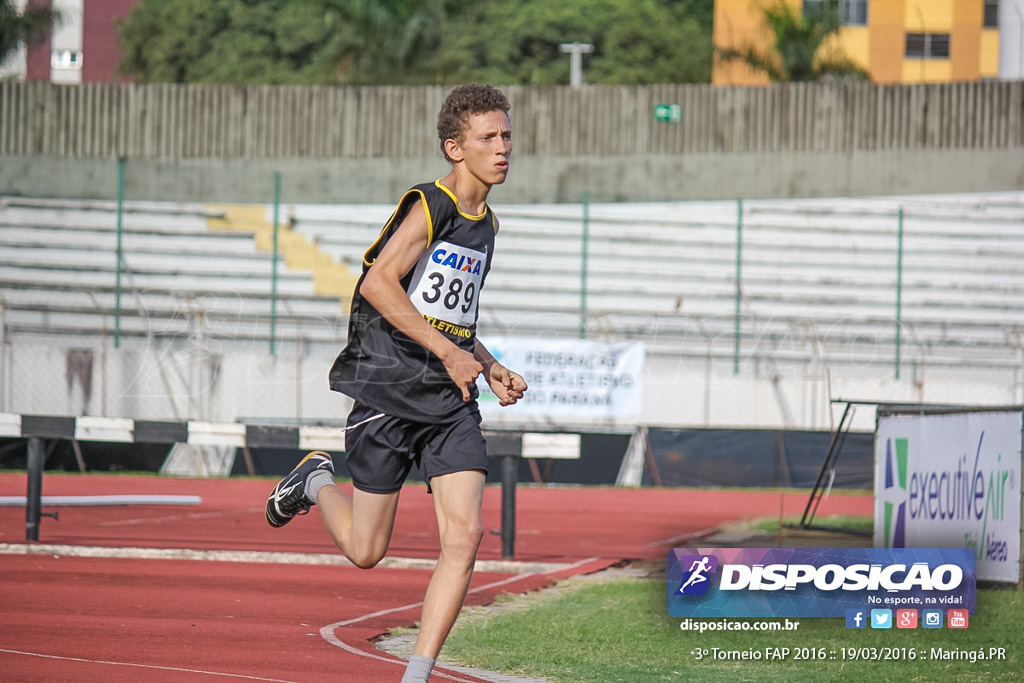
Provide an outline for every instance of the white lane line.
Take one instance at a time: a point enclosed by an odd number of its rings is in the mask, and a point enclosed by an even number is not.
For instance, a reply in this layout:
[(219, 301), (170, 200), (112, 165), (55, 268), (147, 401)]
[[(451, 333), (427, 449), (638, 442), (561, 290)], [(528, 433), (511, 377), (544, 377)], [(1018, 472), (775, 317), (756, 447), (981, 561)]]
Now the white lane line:
[[(295, 564), (338, 566), (354, 566), (340, 553), (314, 553), (232, 550), (200, 550), (184, 548), (155, 548), (88, 546), (58, 544), (0, 543), (0, 555), (59, 555), (73, 557), (122, 559), (159, 559), (251, 563)], [(475, 572), (516, 573), (552, 573), (572, 569), (580, 563), (539, 562), (496, 560), (476, 560)], [(437, 559), (417, 558), (387, 557), (376, 566), (383, 568), (406, 569), (433, 569)]]
[[(337, 564), (348, 563), (344, 558), (336, 555), (319, 557), (320, 562), (310, 562), (311, 556), (298, 554), (218, 551), (197, 551), (178, 549), (104, 548), (97, 547), (15, 544), (0, 544), (0, 554), (63, 554), (84, 557), (129, 557), (139, 559), (183, 559), (246, 562), (286, 562), (318, 564)], [(404, 666), (405, 660), (387, 657), (364, 651), (344, 643), (334, 633), (335, 629), (387, 614), (423, 607), (421, 602), (378, 611), (325, 626), (320, 629), (321, 636), (330, 644), (357, 655)], [(474, 593), (508, 584), (539, 574), (569, 571), (600, 559), (595, 556), (569, 564), (551, 563), (533, 563), (544, 568), (540, 571), (529, 571), (471, 589), (468, 593)], [(126, 666), (174, 670), (188, 672), (193, 670), (82, 659), (8, 650), (0, 648), (1, 652), (48, 658)], [(509, 571), (513, 566), (529, 567), (531, 563), (500, 562), (490, 563), (477, 561), (476, 571)], [(202, 674), (228, 676), (281, 683), (295, 683), (287, 681), (213, 672), (195, 671)], [(452, 676), (436, 670), (434, 676), (463, 683), (474, 683), (470, 680)], [(429, 560), (429, 565), (421, 568), (432, 569), (435, 561)], [(416, 564), (420, 560), (405, 560)]]
[[(407, 662), (403, 659), (388, 657), (359, 649), (344, 642), (335, 634), (335, 630), (340, 628), (381, 616), (422, 607), (423, 601), (378, 611), (357, 617), (333, 623), (320, 628), (320, 634), (327, 642), (348, 652), (361, 656), (389, 663), (405, 666)], [(528, 572), (470, 589), (468, 593), (475, 593), (513, 583), (538, 574), (542, 575), (547, 572)], [(560, 571), (571, 570), (598, 560), (598, 557), (591, 557), (559, 568)], [(441, 671), (435, 670), (432, 675), (450, 680), (466, 683), (473, 683), (469, 680), (449, 675)]]
[(245, 675), (241, 674), (227, 673), (175, 667), (91, 659), (29, 652), (0, 648), (0, 653), (4, 653), (65, 661), (131, 667), (207, 675), (276, 683), (298, 683), (294, 681)]
[[(187, 495), (156, 495), (140, 494), (138, 495), (79, 495), (57, 496), (41, 496), (40, 501), (43, 506), (68, 507), (123, 506), (146, 505), (166, 506), (199, 505), (203, 502), (201, 496)], [(26, 503), (26, 496), (0, 496), (0, 507), (24, 507)]]
[(593, 556), (585, 559), (580, 560), (547, 572), (537, 572), (540, 573), (553, 573), (572, 570), (599, 560), (603, 558), (597, 556)]
[(136, 518), (132, 519), (100, 522), (99, 526), (109, 527), (144, 524), (154, 523), (155, 524), (167, 522), (194, 519), (200, 519), (220, 517), (242, 515), (249, 515), (264, 511), (263, 506), (240, 510), (232, 510), (198, 513), (170, 515), (162, 517)]
[[(422, 607), (423, 601), (411, 604), (382, 610), (324, 626), (320, 630), (320, 634), (327, 642), (348, 652), (380, 661), (403, 666), (407, 666), (407, 661), (399, 658), (388, 657), (359, 649), (344, 642), (334, 633), (336, 629), (380, 616)], [(533, 572), (514, 576), (470, 589), (468, 593), (474, 593), (497, 587), (518, 581), (535, 575)], [(471, 680), (450, 675), (436, 669), (431, 675), (438, 677), (463, 683), (475, 683)]]
[(667, 545), (673, 545), (680, 542), (702, 538), (710, 535), (718, 531), (720, 526), (709, 527), (704, 529), (649, 543), (647, 547), (655, 547)]

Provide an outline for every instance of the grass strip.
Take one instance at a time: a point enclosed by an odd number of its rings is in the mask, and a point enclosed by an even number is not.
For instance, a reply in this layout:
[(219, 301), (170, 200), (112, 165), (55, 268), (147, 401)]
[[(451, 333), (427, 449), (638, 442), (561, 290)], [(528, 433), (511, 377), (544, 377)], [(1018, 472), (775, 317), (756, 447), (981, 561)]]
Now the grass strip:
[[(870, 537), (873, 533), (874, 527), (874, 518), (870, 516), (848, 515), (833, 515), (825, 517), (819, 517), (814, 520), (811, 528), (823, 531), (837, 531), (858, 534)], [(768, 533), (775, 533), (780, 531), (779, 518), (764, 517), (753, 520), (745, 527), (755, 532)], [(794, 527), (798, 527), (801, 519), (800, 517), (783, 517), (781, 530), (784, 534)]]
[[(797, 631), (715, 631), (702, 634), (679, 629), (683, 619), (669, 617), (666, 610), (666, 586), (663, 579), (625, 579), (605, 580), (583, 577), (566, 581), (557, 588), (501, 601), (496, 607), (471, 609), (457, 624), (445, 646), (444, 657), (455, 663), (521, 676), (541, 678), (552, 683), (649, 683), (687, 679), (705, 681), (814, 681), (845, 679), (866, 683), (877, 681), (1020, 681), (1021, 651), (1024, 645), (1024, 594), (1012, 590), (984, 589), (977, 593), (977, 612), (966, 629), (891, 630), (847, 629), (842, 618), (790, 619), (800, 623)], [(713, 647), (721, 653), (760, 653), (760, 659), (748, 660), (714, 657)], [(885, 660), (864, 660), (863, 655), (897, 657)], [(769, 654), (784, 655), (778, 648), (790, 648), (783, 658), (768, 659)], [(1005, 659), (989, 659), (1000, 648), (1004, 649)], [(939, 654), (953, 653), (962, 659), (938, 659)], [(986, 659), (969, 660), (980, 651)], [(729, 621), (783, 621), (738, 619)]]

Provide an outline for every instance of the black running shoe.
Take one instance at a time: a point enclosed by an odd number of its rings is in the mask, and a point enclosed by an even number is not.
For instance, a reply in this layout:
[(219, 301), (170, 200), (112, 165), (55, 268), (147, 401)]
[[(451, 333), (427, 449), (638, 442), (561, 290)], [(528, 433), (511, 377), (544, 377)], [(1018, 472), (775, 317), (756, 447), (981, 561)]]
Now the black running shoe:
[(324, 451), (313, 451), (304, 457), (292, 471), (276, 485), (267, 501), (266, 508), (266, 520), (273, 527), (281, 527), (288, 523), (294, 516), (307, 514), (313, 503), (306, 498), (304, 491), (306, 479), (315, 471), (324, 470), (334, 473), (332, 457)]

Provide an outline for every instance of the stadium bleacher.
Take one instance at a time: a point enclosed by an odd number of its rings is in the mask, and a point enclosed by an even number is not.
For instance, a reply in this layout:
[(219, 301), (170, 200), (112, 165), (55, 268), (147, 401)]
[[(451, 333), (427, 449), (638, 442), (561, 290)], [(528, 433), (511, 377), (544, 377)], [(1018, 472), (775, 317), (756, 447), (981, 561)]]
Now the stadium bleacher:
[[(232, 339), (267, 338), (271, 308), (272, 254), (257, 247), (253, 230), (211, 229), (208, 223), (224, 214), (199, 205), (132, 202), (125, 207), (123, 218), (123, 262), (118, 309), (116, 203), (110, 202), (45, 201), (10, 198), (0, 201), (0, 247), (5, 255), (0, 261), (0, 295), (8, 334), (27, 333), (88, 337), (112, 333), (116, 314), (121, 316), (119, 331), (123, 336), (172, 336), (190, 333), (202, 326), (208, 336)], [(337, 296), (317, 294), (311, 271), (291, 269), (282, 258), (277, 265), (276, 300), (277, 332), (292, 337), (301, 326), (303, 333), (335, 340), (339, 324), (344, 327), (344, 307)]]
[[(897, 320), (903, 352), (931, 363), (963, 368), (975, 366), (1016, 367), (1020, 361), (1019, 336), (1024, 317), (1018, 298), (1024, 291), (1024, 273), (1019, 265), (1024, 252), (1024, 195), (1010, 193), (989, 195), (745, 202), (742, 209), (734, 202), (591, 205), (585, 221), (581, 205), (496, 207), (503, 226), (481, 313), (481, 334), (580, 334), (581, 320), (588, 336), (606, 341), (641, 339), (651, 354), (705, 356), (709, 351), (728, 356), (734, 346), (737, 293), (737, 256), (740, 260), (740, 340), (746, 356), (805, 363), (813, 353), (830, 363), (879, 363), (880, 349), (897, 345)], [(299, 206), (293, 208), (294, 229), (308, 235), (339, 262), (357, 264), (390, 208)], [(743, 242), (737, 255), (738, 232)]]
[[(1021, 389), (1020, 369), (1024, 350), (1024, 268), (1024, 194), (1018, 193), (879, 198), (573, 205), (495, 205), (503, 227), (479, 318), (481, 336), (581, 336), (604, 342), (639, 340), (645, 344), (655, 380), (687, 362), (696, 367), (751, 364), (778, 389), (779, 376), (821, 378), (826, 368), (835, 376), (888, 375), (899, 365), (914, 373), (943, 369), (968, 383), (1006, 377), (999, 391), (1011, 400)], [(305, 245), (278, 261), (276, 299), (271, 299), (272, 257), (266, 246), (271, 206), (248, 207), (260, 227), (230, 221), (231, 207), (129, 201), (125, 204), (119, 334), (128, 339), (218, 341), (217, 354), (250, 353), (239, 365), (252, 366), (270, 334), (307, 347), (307, 368), (293, 371), (298, 383), (315, 368), (318, 393), (324, 368), (345, 339), (347, 297), (367, 248), (394, 206), (287, 205), (279, 217), (289, 242)], [(0, 301), (5, 345), (96, 344), (113, 334), (117, 309), (117, 207), (114, 202), (48, 201), (0, 197)], [(206, 415), (177, 414), (172, 417), (232, 420), (255, 414), (280, 415), (295, 411), (269, 405), (256, 409), (232, 402)], [(299, 401), (306, 414), (319, 410), (321, 392)], [(4, 411), (24, 411), (8, 388)], [(277, 370), (261, 370), (260, 381), (278, 381)]]

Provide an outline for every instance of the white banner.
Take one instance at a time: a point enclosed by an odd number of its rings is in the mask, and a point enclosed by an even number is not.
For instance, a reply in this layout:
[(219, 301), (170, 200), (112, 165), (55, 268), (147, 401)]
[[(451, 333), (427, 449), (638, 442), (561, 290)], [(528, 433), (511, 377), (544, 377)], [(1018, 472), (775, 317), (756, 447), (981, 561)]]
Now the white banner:
[(642, 343), (630, 342), (607, 345), (590, 341), (574, 339), (566, 340), (506, 337), (482, 339), (483, 343), (502, 364), (523, 376), (529, 388), (524, 397), (514, 406), (502, 408), (481, 377), (478, 383), (481, 393), (479, 402), (482, 414), (502, 412), (502, 416), (530, 416), (588, 418), (634, 418), (642, 413), (645, 352)]
[(976, 552), (978, 579), (1017, 582), (1020, 575), (1022, 427), (1022, 412), (1018, 410), (1002, 412), (967, 412), (952, 414), (921, 414), (883, 415), (878, 418), (875, 442), (875, 546), (880, 547), (970, 547)]

